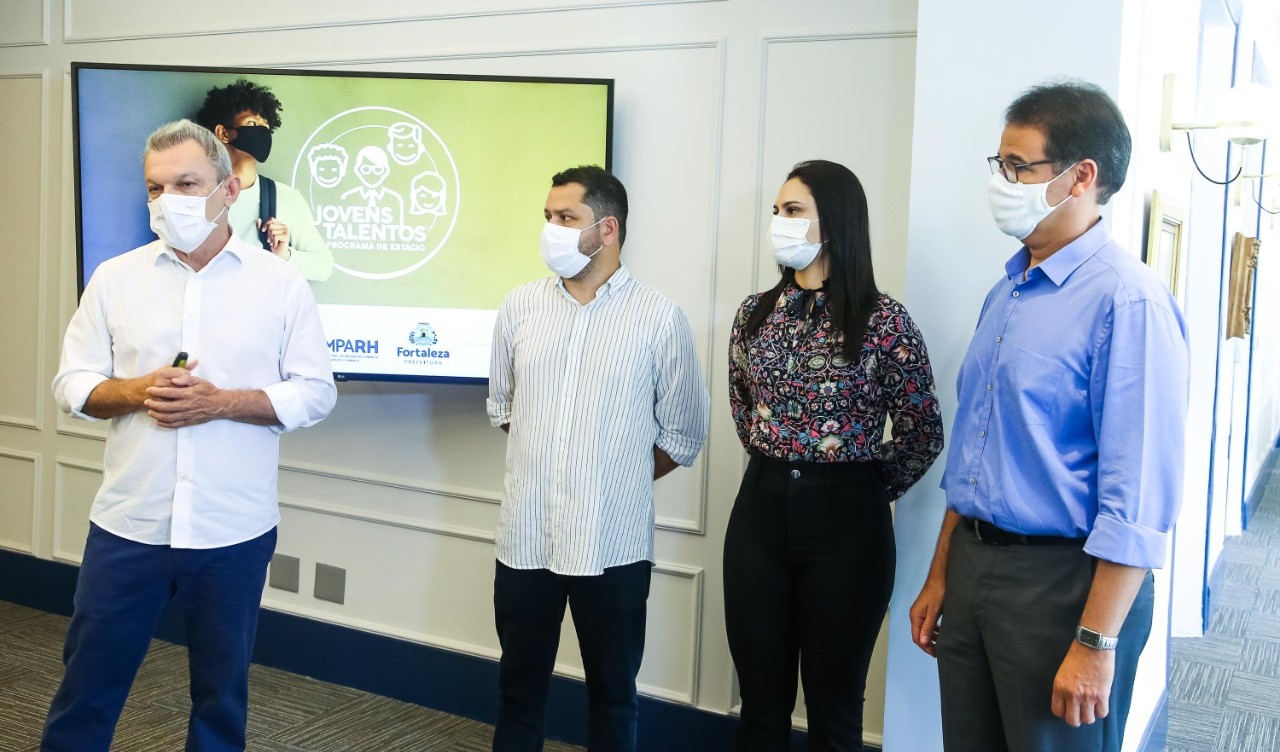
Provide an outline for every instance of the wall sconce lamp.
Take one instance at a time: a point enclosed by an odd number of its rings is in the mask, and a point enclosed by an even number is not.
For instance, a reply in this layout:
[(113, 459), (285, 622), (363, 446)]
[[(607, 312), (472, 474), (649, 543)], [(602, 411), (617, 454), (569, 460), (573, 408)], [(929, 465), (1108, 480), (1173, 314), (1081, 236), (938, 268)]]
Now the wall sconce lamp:
[(1245, 147), (1265, 141), (1280, 122), (1277, 112), (1277, 95), (1267, 87), (1257, 84), (1244, 84), (1233, 87), (1223, 96), (1216, 109), (1214, 123), (1174, 123), (1172, 114), (1176, 74), (1165, 74), (1161, 120), (1160, 151), (1170, 152), (1173, 131), (1185, 131), (1193, 163), (1204, 179), (1219, 185), (1229, 184), (1241, 176), (1242, 168), (1230, 180), (1218, 181), (1206, 176), (1196, 161), (1191, 142), (1191, 130), (1214, 130), (1238, 146)]

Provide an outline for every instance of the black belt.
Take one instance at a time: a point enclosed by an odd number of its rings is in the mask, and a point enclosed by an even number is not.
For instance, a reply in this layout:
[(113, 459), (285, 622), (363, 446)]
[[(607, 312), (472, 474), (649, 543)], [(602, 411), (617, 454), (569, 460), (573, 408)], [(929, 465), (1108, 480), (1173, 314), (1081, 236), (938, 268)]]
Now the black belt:
[(972, 532), (980, 543), (994, 546), (1017, 545), (1060, 545), (1083, 546), (1085, 538), (1039, 535), (1025, 535), (1004, 530), (985, 521), (973, 518), (962, 518), (961, 526)]

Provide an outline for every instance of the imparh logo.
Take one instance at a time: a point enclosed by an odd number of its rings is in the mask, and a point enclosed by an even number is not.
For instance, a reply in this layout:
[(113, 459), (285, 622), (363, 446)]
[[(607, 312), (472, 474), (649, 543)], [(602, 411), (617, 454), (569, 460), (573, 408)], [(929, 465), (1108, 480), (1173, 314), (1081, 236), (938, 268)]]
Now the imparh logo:
[(424, 322), (420, 322), (409, 334), (409, 343), (416, 345), (435, 345), (438, 341), (438, 335), (432, 326), (428, 323)]

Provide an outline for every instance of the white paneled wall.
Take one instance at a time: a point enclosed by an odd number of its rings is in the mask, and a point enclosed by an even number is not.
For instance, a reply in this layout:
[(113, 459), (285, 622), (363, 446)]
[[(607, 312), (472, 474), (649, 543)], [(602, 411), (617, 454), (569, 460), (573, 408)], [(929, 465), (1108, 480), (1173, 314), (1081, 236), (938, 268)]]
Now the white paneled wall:
[[(0, 143), (5, 143), (11, 179), (0, 185), (0, 215), (8, 243), (0, 259), (0, 394), (0, 545), (74, 563), (82, 551), (89, 505), (101, 477), (102, 427), (58, 416), (48, 390), (63, 329), (75, 305), (75, 247), (68, 65), (76, 61), (616, 78), (614, 168), (629, 188), (632, 204), (626, 259), (637, 275), (681, 304), (699, 337), (714, 408), (711, 442), (693, 469), (678, 471), (657, 484), (659, 527), (646, 657), (640, 678), (644, 693), (724, 713), (736, 704), (722, 616), (721, 543), (744, 459), (728, 416), (724, 352), (732, 316), (743, 296), (776, 279), (763, 240), (768, 208), (786, 172), (798, 160), (819, 157), (845, 162), (861, 176), (869, 192), (877, 273), (883, 289), (901, 298), (904, 290), (915, 52), (916, 3), (869, 0), (808, 0), (783, 4), (766, 0), (474, 0), (463, 4), (439, 0), (230, 2), (196, 6), (149, 0), (6, 0), (0, 7)], [(278, 550), (302, 559), (301, 594), (268, 589), (264, 602), (270, 608), (488, 657), (497, 655), (492, 620), (493, 535), (501, 492), (505, 436), (486, 425), (483, 387), (355, 383), (341, 385), (339, 404), (328, 422), (283, 439), (281, 487), (283, 514)], [(346, 603), (341, 606), (311, 598), (311, 576), (318, 561), (347, 569)], [(879, 742), (884, 689), (883, 660), (877, 660), (868, 689), (867, 740)], [(572, 631), (566, 628), (557, 670), (568, 675), (582, 674)]]

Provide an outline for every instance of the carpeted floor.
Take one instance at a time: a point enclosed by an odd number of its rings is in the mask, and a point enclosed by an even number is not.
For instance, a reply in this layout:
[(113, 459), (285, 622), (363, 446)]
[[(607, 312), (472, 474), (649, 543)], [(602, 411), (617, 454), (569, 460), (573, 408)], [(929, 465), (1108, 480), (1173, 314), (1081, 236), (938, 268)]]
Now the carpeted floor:
[[(248, 750), (259, 752), (488, 752), (494, 729), (484, 724), (415, 705), (255, 665), (251, 670)], [(62, 674), (61, 651), (68, 619), (0, 601), (0, 752), (36, 752), (47, 707)], [(112, 749), (127, 752), (170, 752), (183, 749), (189, 705), (185, 648), (155, 640), (134, 685), (117, 729)], [(583, 748), (548, 741), (546, 752), (571, 752)]]
[(1272, 472), (1264, 497), (1244, 536), (1229, 540), (1223, 553), (1224, 583), (1214, 597), (1221, 605), (1213, 616), (1208, 634), (1198, 638), (1179, 638), (1172, 640), (1169, 696), (1168, 752), (1275, 752), (1280, 749), (1280, 467)]

